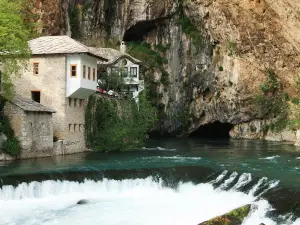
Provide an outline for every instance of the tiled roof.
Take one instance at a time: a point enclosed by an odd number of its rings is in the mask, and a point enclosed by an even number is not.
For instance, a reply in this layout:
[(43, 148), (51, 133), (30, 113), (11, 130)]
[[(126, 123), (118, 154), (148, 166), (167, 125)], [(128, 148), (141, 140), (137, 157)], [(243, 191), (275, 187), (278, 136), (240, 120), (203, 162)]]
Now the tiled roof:
[(30, 99), (27, 99), (19, 97), (16, 97), (9, 101), (11, 102), (19, 107), (25, 111), (38, 112), (47, 112), (54, 113), (57, 112), (53, 109), (49, 107), (43, 105)]
[(92, 53), (87, 46), (84, 45), (71, 38), (68, 36), (44, 36), (29, 41), (29, 45), (31, 49), (33, 55), (48, 54), (62, 54), (83, 53), (88, 53), (93, 55), (97, 57), (98, 58), (103, 58), (102, 57)]
[(133, 61), (134, 62), (138, 64), (142, 62), (141, 61), (133, 57), (128, 54), (125, 53), (125, 54), (115, 49), (109, 48), (99, 48), (89, 47), (89, 50), (94, 54), (99, 56), (100, 57), (104, 58), (108, 60), (109, 61), (104, 64), (112, 64), (116, 62), (116, 61), (122, 57), (126, 57)]

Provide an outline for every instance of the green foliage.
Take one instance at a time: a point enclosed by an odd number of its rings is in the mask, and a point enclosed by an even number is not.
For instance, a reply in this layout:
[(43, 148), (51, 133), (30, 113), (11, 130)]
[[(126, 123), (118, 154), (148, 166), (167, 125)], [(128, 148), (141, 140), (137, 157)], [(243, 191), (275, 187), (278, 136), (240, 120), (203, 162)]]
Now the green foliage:
[(224, 70), (223, 66), (219, 66), (219, 71), (224, 71)]
[(116, 14), (117, 6), (117, 0), (104, 0), (104, 14), (105, 22), (104, 27), (106, 32), (109, 37), (111, 33), (111, 29), (113, 25)]
[(251, 209), (251, 205), (245, 205), (245, 206), (238, 208), (224, 215), (216, 217), (208, 221), (202, 223), (199, 225), (231, 225), (240, 224), (242, 223), (244, 219), (249, 213)]
[(9, 139), (8, 139), (6, 143), (4, 145), (4, 152), (12, 156), (16, 156), (20, 154), (21, 150), (21, 147), (19, 142), (17, 138), (13, 137), (15, 138)]
[(205, 42), (205, 38), (204, 38), (202, 33), (194, 26), (189, 17), (186, 16), (182, 10), (179, 14), (179, 17), (178, 22), (181, 26), (182, 30), (187, 36), (191, 38), (193, 45), (195, 46), (197, 50), (204, 47), (206, 43)]
[(24, 1), (20, 0), (11, 1), (9, 0), (0, 0), (0, 64), (2, 63), (3, 67), (2, 74), (2, 92), (1, 94), (7, 98), (11, 98), (14, 95), (12, 83), (11, 85), (12, 74), (16, 75), (20, 75), (21, 70), (26, 62), (25, 60), (30, 57), (30, 50), (27, 42), (30, 36), (30, 29), (29, 25), (24, 23), (24, 17), (28, 15), (24, 10)]
[(14, 132), (11, 127), (10, 122), (7, 116), (4, 116), (2, 120), (1, 119), (0, 128), (0, 133), (4, 133), (7, 137), (8, 139), (12, 139), (14, 136)]
[(266, 73), (268, 77), (267, 81), (260, 86), (262, 94), (257, 94), (255, 100), (255, 104), (260, 115), (268, 118), (272, 121), (268, 128), (273, 131), (277, 132), (281, 131), (287, 127), (289, 123), (288, 117), (289, 111), (289, 107), (288, 102), (289, 98), (288, 94), (283, 92), (282, 86), (276, 75), (275, 71), (271, 69), (266, 69)]
[(96, 95), (90, 96), (88, 104), (85, 110), (85, 136), (87, 145), (97, 151), (126, 151), (142, 146), (147, 133), (155, 123), (156, 119), (156, 111), (154, 107), (152, 107), (150, 102), (147, 98), (145, 91), (139, 95), (139, 108), (134, 101), (126, 99), (120, 99), (120, 100), (94, 96)]
[(298, 92), (299, 90), (300, 92), (300, 76), (299, 75), (295, 78), (295, 82), (294, 85)]
[(80, 15), (81, 11), (80, 7), (77, 6), (79, 5), (73, 4), (75, 3), (71, 1), (70, 0), (68, 9), (69, 11), (68, 13), (69, 17), (71, 32), (71, 37), (77, 39), (81, 37), (80, 26)]
[(15, 136), (14, 138), (14, 131), (12, 130), (10, 122), (7, 116), (4, 116), (2, 120), (0, 122), (0, 133), (6, 134), (7, 140), (3, 147), (3, 152), (13, 156), (19, 155), (21, 151), (21, 147), (19, 142)]
[(157, 44), (155, 47), (155, 49), (163, 53), (164, 54), (166, 54), (167, 50), (169, 50), (171, 45), (169, 44), (164, 45), (162, 44)]
[(129, 54), (142, 61), (149, 69), (158, 68), (162, 68), (162, 67), (166, 62), (167, 64), (167, 59), (166, 59), (158, 52), (152, 49), (151, 50), (151, 45), (145, 42), (140, 43), (130, 42), (127, 46)]
[(168, 86), (170, 82), (169, 79), (169, 74), (164, 70), (162, 71), (161, 80), (160, 80), (163, 85)]
[(265, 83), (261, 84), (260, 89), (261, 87), (262, 92), (267, 93), (271, 92), (272, 93), (276, 92), (277, 91), (281, 88), (281, 84), (279, 82), (277, 78), (277, 76), (274, 70), (272, 69), (266, 69), (265, 72), (268, 76), (268, 80)]
[(258, 110), (260, 114), (266, 116), (270, 118), (274, 118), (281, 114), (286, 114), (288, 109), (288, 104), (286, 100), (286, 95), (282, 93), (278, 92), (280, 93), (276, 93), (273, 95), (265, 95), (257, 94), (255, 98), (255, 104), (258, 106)]
[[(127, 75), (127, 72), (125, 75), (125, 73), (120, 76), (119, 72), (114, 72), (108, 73), (106, 72), (105, 74), (104, 72), (100, 78), (102, 82), (102, 83), (98, 85), (105, 90), (109, 90), (111, 89), (116, 91), (120, 91), (124, 82), (124, 77), (128, 76)], [(120, 72), (122, 72), (121, 70)]]
[(231, 56), (235, 55), (237, 52), (237, 43), (234, 41), (230, 40), (229, 42), (228, 40), (227, 47), (228, 51), (228, 55)]
[(300, 99), (295, 97), (292, 99), (292, 103), (296, 105), (299, 105), (300, 103)]

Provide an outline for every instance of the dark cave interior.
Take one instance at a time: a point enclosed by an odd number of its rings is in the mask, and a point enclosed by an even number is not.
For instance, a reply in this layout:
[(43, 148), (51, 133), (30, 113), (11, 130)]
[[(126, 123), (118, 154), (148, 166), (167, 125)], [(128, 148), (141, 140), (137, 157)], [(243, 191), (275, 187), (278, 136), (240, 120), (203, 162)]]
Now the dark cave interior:
[(231, 137), (229, 135), (230, 130), (233, 128), (233, 125), (228, 123), (222, 123), (217, 121), (217, 122), (206, 124), (200, 127), (189, 136), (191, 137), (210, 138), (227, 138)]

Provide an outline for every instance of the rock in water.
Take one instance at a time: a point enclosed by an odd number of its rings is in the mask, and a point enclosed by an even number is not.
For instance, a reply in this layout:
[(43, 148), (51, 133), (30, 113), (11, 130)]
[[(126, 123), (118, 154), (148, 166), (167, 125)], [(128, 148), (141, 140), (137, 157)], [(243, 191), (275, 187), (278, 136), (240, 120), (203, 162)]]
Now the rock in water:
[(200, 223), (199, 225), (240, 225), (242, 224), (244, 218), (249, 214), (251, 207), (251, 205), (249, 204), (236, 209), (235, 209), (228, 213), (221, 216), (216, 217), (210, 220)]
[(88, 200), (83, 199), (81, 200), (80, 200), (75, 204), (79, 205), (88, 204), (89, 203)]

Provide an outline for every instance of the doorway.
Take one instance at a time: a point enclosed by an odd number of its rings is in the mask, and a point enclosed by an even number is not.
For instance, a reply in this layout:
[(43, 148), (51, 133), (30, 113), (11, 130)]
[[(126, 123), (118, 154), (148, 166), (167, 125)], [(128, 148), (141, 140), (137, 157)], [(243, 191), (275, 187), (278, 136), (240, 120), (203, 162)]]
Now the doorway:
[(31, 91), (31, 94), (32, 100), (37, 102), (40, 103), (40, 99), (41, 95), (40, 96), (40, 91)]

